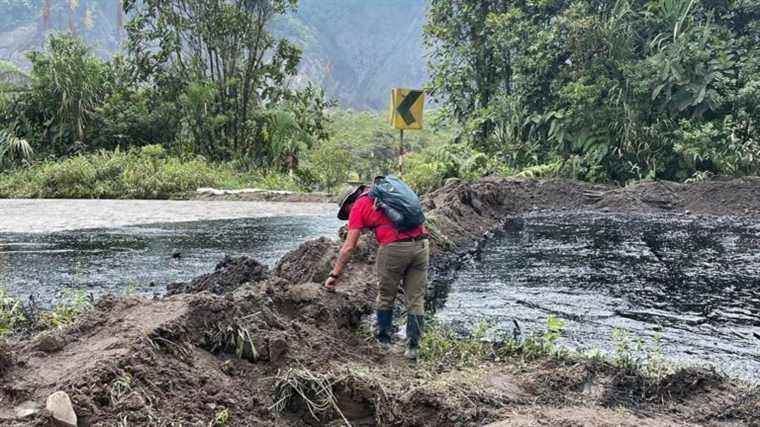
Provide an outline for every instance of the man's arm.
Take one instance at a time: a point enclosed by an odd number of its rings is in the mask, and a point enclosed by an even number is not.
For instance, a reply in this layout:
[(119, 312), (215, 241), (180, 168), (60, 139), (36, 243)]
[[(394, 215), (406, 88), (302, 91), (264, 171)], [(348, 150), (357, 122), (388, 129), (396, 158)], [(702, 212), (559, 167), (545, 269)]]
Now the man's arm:
[(352, 252), (357, 245), (361, 232), (359, 229), (349, 229), (346, 239), (340, 250), (338, 258), (332, 270), (330, 277), (326, 280), (325, 285), (328, 289), (334, 289), (336, 282), (343, 272)]

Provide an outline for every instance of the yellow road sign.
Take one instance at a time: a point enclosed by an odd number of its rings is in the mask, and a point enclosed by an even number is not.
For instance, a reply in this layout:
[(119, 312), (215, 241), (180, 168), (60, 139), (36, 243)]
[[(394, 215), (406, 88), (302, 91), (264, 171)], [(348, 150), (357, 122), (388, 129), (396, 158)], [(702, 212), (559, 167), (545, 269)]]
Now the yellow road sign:
[(390, 119), (391, 125), (397, 129), (423, 129), (424, 92), (420, 90), (404, 89), (393, 89), (391, 100), (391, 112)]

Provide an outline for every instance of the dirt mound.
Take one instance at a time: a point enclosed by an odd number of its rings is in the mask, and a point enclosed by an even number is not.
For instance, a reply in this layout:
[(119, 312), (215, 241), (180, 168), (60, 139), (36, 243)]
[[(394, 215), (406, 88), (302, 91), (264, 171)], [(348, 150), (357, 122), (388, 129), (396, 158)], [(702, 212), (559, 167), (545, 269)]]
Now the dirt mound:
[(656, 210), (670, 211), (676, 209), (683, 208), (684, 202), (682, 198), (679, 194), (679, 188), (678, 184), (665, 182), (645, 182), (638, 185), (605, 191), (606, 192), (589, 193), (589, 197), (599, 199), (592, 207), (599, 209), (608, 209), (617, 211), (636, 212)]
[(200, 276), (188, 283), (175, 283), (167, 285), (167, 295), (174, 295), (184, 293), (196, 293), (206, 291), (219, 295), (232, 291), (244, 284), (258, 282), (269, 277), (269, 271), (268, 267), (249, 257), (232, 258), (227, 255), (223, 260), (216, 265), (214, 272)]
[(331, 270), (339, 248), (339, 244), (326, 238), (322, 238), (306, 242), (295, 250), (285, 255), (276, 265), (274, 271), (274, 275), (292, 283), (321, 282), (325, 280), (329, 275)]
[(621, 212), (639, 212), (648, 213), (673, 211), (683, 213), (691, 213), (707, 215), (735, 215), (739, 216), (760, 215), (760, 177), (746, 177), (735, 179), (720, 179), (688, 184), (661, 181), (653, 182), (644, 182), (626, 187), (589, 190), (586, 195), (592, 202), (591, 207), (598, 209), (605, 209)]
[(705, 213), (717, 215), (760, 215), (760, 177), (746, 177), (732, 180), (715, 180), (681, 186), (680, 192), (684, 201), (684, 208), (699, 213)]

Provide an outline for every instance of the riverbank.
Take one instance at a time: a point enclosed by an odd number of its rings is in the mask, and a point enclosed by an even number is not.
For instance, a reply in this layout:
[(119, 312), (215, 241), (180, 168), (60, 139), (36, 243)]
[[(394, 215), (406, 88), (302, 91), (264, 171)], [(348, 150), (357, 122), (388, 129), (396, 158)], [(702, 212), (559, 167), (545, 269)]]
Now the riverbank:
[(234, 190), (207, 188), (199, 188), (193, 193), (188, 194), (186, 199), (193, 200), (218, 201), (261, 201), (291, 203), (331, 203), (336, 202), (336, 195), (322, 192), (299, 192), (250, 188)]
[(199, 156), (180, 156), (169, 153), (161, 146), (151, 145), (124, 151), (119, 150), (82, 154), (59, 160), (46, 160), (24, 167), (0, 173), (0, 198), (126, 199), (195, 199), (197, 189), (207, 187), (234, 189), (256, 188), (270, 190), (297, 192), (307, 190), (306, 186), (282, 171), (241, 171), (231, 163), (213, 163)]
[[(501, 346), (453, 339), (435, 327), (425, 340), (421, 362), (409, 366), (397, 348), (389, 354), (382, 351), (370, 340), (369, 325), (375, 291), (373, 284), (374, 243), (366, 235), (335, 295), (320, 288), (340, 245), (326, 238), (309, 242), (282, 258), (270, 272), (246, 261), (229, 264), (185, 289), (219, 291), (181, 294), (166, 298), (106, 298), (70, 328), (11, 344), (0, 364), (0, 419), (19, 425), (48, 422), (42, 411), (21, 421), (13, 412), (26, 401), (41, 403), (53, 392), (61, 389), (70, 395), (76, 412), (84, 424), (127, 424), (210, 423), (237, 425), (314, 425), (350, 423), (354, 425), (537, 425), (689, 425), (722, 424), (749, 425), (760, 422), (760, 394), (755, 387), (703, 369), (642, 370), (640, 366), (564, 354), (553, 347), (551, 335)], [(510, 216), (534, 209), (591, 209), (648, 212), (675, 212), (682, 215), (760, 214), (760, 188), (756, 179), (686, 185), (656, 183), (621, 189), (560, 181), (540, 181), (493, 178), (470, 184), (453, 181), (425, 197), (435, 259), (434, 282), (446, 277), (464, 254), (476, 251), (481, 241)]]

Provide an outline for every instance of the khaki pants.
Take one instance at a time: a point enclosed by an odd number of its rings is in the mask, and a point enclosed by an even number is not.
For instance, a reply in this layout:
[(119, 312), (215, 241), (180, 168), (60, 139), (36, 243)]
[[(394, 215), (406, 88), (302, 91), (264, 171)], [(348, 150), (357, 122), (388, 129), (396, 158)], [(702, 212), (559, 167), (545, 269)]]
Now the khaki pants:
[(424, 303), (426, 290), (429, 259), (429, 240), (420, 241), (391, 243), (380, 247), (377, 254), (376, 267), (379, 280), (377, 303), (377, 310), (389, 310), (393, 309), (399, 285), (403, 283), (407, 309), (409, 314), (424, 315)]

